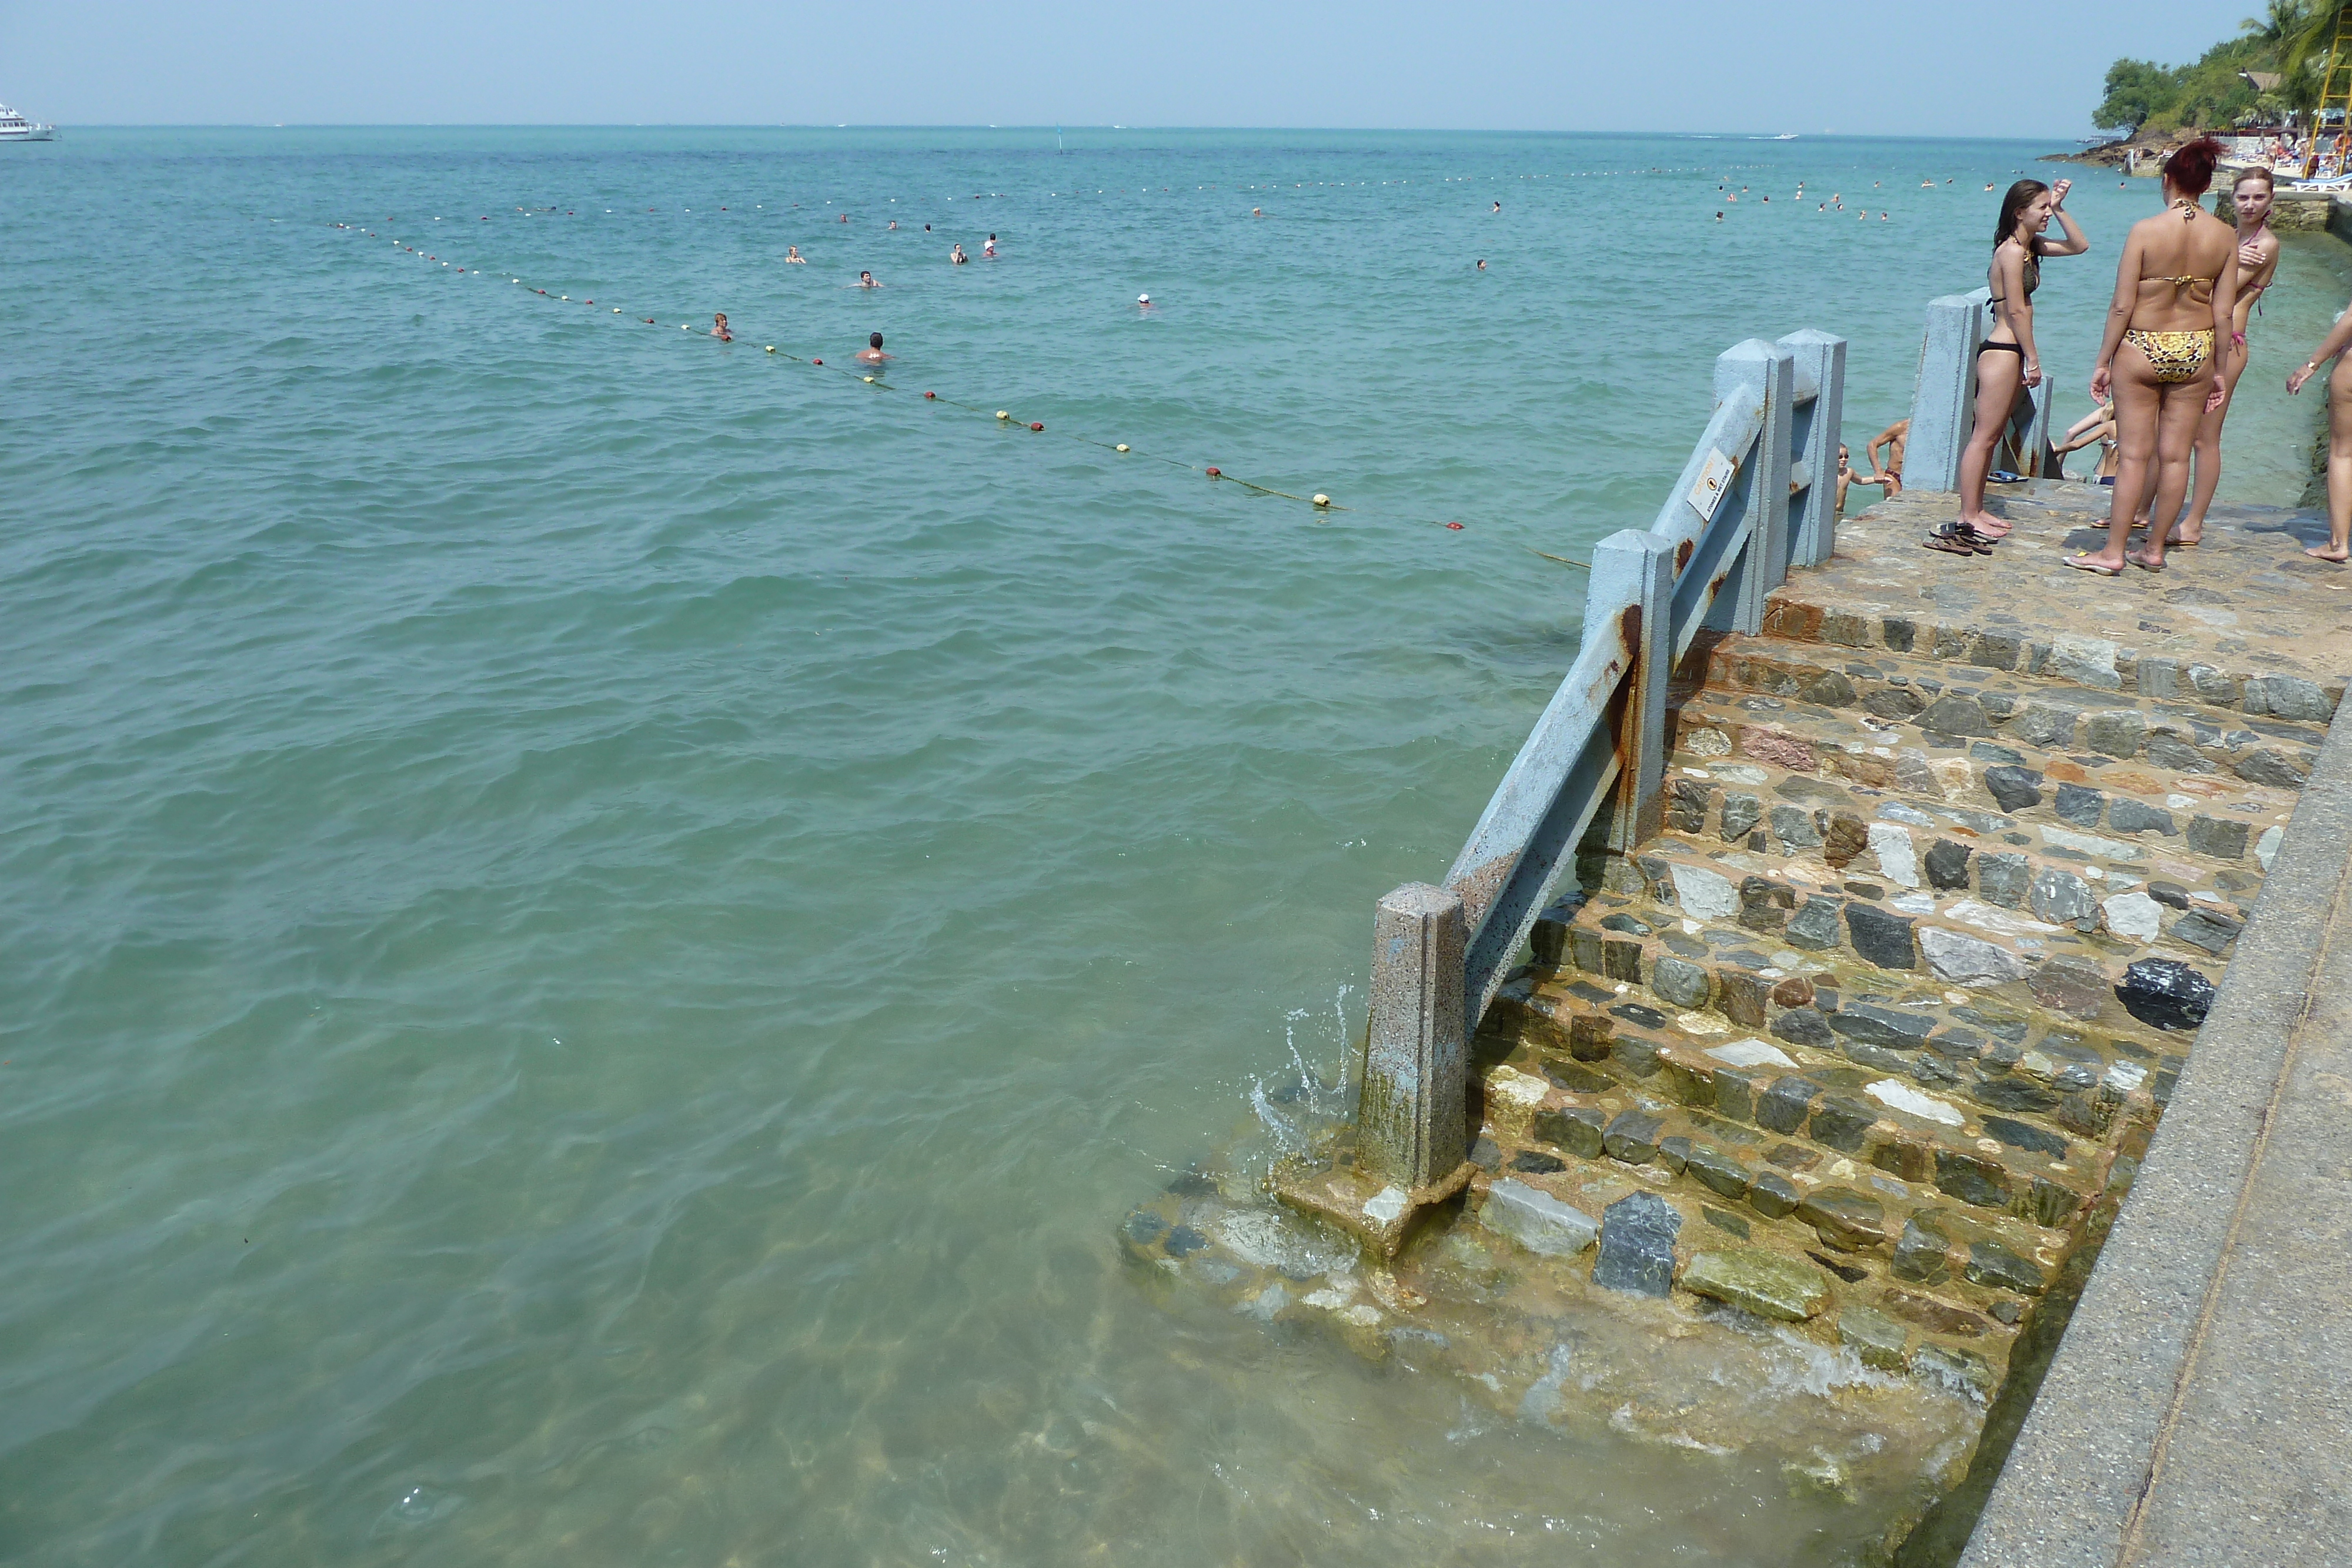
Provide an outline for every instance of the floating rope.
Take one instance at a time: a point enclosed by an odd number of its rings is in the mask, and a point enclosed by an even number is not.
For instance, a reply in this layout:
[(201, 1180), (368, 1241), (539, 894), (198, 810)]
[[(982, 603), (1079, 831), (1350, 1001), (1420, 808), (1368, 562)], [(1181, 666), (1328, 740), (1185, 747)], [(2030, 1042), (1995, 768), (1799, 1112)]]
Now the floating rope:
[[(1211, 480), (1234, 484), (1253, 494), (1288, 500), (1309, 507), (1317, 513), (1349, 512), (1366, 517), (1463, 532), (1467, 527), (1462, 520), (1435, 518), (1339, 505), (1324, 492), (1304, 497), (1225, 473), (1220, 466), (1200, 465), (1159, 454), (1135, 451), (1129, 443), (1109, 443), (1078, 433), (1056, 430), (1052, 434), (1120, 455), (1130, 455), (1202, 475)], [(795, 355), (772, 344), (762, 344), (764, 354), (824, 371), (888, 393), (905, 391), (880, 379), (880, 375), (826, 365), (822, 357)], [(1044, 422), (1015, 420), (1010, 410), (989, 410), (926, 390), (920, 399), (977, 414), (989, 414), (998, 424), (1024, 424), (1034, 434), (1048, 434)], [(461, 275), (469, 269), (393, 238), (393, 246)], [(568, 294), (555, 294), (510, 275), (509, 282), (553, 303), (574, 303)], [(335, 222), (333, 228), (371, 238), (387, 237), (356, 225)], [(1536, 549), (1535, 554), (1569, 566), (1590, 570), (1589, 564)], [(646, 325), (657, 324), (656, 316), (635, 317)], [(691, 323), (680, 323), (680, 329), (692, 334), (698, 330)], [(593, 308), (596, 300), (584, 296), (578, 303)], [(623, 308), (607, 306), (612, 315), (625, 314)], [(493, 276), (478, 267), (470, 269), (478, 276)], [(731, 329), (726, 342), (737, 340)]]

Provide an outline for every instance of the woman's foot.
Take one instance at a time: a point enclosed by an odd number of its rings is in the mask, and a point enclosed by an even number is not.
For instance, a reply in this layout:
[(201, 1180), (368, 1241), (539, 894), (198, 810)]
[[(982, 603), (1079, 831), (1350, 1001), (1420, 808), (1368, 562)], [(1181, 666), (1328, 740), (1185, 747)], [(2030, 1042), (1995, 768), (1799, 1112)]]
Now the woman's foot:
[(1958, 526), (1986, 538), (1996, 539), (2006, 537), (2012, 529), (2010, 523), (1987, 512), (1981, 512), (1973, 517), (1963, 515), (1958, 518)]
[(2352, 558), (2352, 548), (2336, 546), (2332, 543), (2327, 546), (2308, 546), (2304, 553), (2313, 558), (2340, 564)]
[(2161, 572), (2164, 569), (2165, 563), (2160, 554), (2143, 551), (2126, 551), (2125, 558), (2129, 564), (2149, 572)]
[(2078, 555), (2063, 558), (2063, 564), (2068, 567), (2111, 578), (2120, 576), (2124, 567), (2122, 563), (2110, 563), (2092, 556)]
[(2185, 525), (2178, 525), (2168, 535), (2165, 542), (2168, 549), (2176, 548), (2198, 548), (2201, 543), (2201, 523), (2191, 533)]

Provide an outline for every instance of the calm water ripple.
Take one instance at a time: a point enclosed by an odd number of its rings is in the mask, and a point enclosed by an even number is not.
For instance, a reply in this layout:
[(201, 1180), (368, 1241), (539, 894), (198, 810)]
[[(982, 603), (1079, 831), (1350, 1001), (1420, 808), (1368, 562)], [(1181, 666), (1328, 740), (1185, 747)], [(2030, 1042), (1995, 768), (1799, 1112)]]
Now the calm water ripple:
[[(1337, 134), (1038, 135), (1028, 132), (91, 131), (0, 152), (8, 397), (0, 413), (0, 1558), (37, 1563), (974, 1563), (1626, 1560), (1822, 1563), (1851, 1542), (1767, 1467), (1514, 1427), (1446, 1387), (1152, 1297), (1117, 1257), (1121, 1212), (1249, 1121), (1254, 1091), (1297, 1071), (1337, 1080), (1375, 895), (1443, 868), (1574, 649), (1582, 580), (1521, 547), (1570, 554), (1651, 517), (1706, 415), (1710, 358), (1737, 339), (1821, 324), (1851, 337), (1855, 444), (1907, 402), (1924, 298), (1974, 285), (1998, 181), (2040, 152), (2017, 144)], [(2043, 342), (2074, 417), (2122, 229), (2153, 196), (2091, 187), (2075, 199), (2101, 254), (2049, 268)], [(2242, 401), (2228, 494), (2292, 498), (2309, 410)], [(2308, 243), (2257, 332), (2258, 374), (2315, 335), (2346, 285), (2336, 254)], [(1069, 430), (1391, 515), (1465, 519), (1463, 532), (1307, 508), (1074, 442)], [(888, 334), (893, 397), (758, 351), (851, 356), (873, 329)], [(1790, 200), (1797, 179), (1885, 206), (1866, 225)], [(921, 388), (1047, 423), (1045, 437), (917, 400)], [(677, 330), (726, 308), (742, 340), (726, 348)], [(1754, 195), (1713, 223), (1723, 174)], [(389, 235), (489, 275), (418, 262)]]

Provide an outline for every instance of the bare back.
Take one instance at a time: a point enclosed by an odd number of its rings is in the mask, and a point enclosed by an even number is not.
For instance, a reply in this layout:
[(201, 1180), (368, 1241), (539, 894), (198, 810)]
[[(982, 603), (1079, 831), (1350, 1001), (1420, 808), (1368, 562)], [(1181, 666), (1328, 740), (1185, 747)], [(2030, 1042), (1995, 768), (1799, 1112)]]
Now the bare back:
[(2139, 331), (2190, 331), (2213, 328), (2215, 287), (2223, 273), (2236, 266), (2236, 230), (2203, 210), (2175, 206), (2135, 225), (2126, 239), (2126, 251), (2137, 259), (2137, 290), (2128, 326)]

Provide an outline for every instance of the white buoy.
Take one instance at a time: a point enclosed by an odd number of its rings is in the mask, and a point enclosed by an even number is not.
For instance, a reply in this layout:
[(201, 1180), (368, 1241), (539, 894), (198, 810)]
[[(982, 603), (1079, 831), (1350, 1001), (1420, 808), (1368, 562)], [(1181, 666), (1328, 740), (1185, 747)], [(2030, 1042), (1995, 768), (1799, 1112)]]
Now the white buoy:
[(1117, 452), (1124, 454), (1129, 452), (1129, 446), (1126, 444), (1119, 444), (1114, 448)]
[(1330, 506), (1330, 498), (1327, 494), (1318, 493), (1312, 498), (1312, 504), (1318, 507), (1325, 507)]
[(1008, 411), (1000, 410), (996, 412), (995, 417), (1001, 421), (1005, 421), (1009, 420), (1011, 416)]
[(772, 354), (776, 352), (774, 346), (769, 345), (764, 348), (766, 352)]

